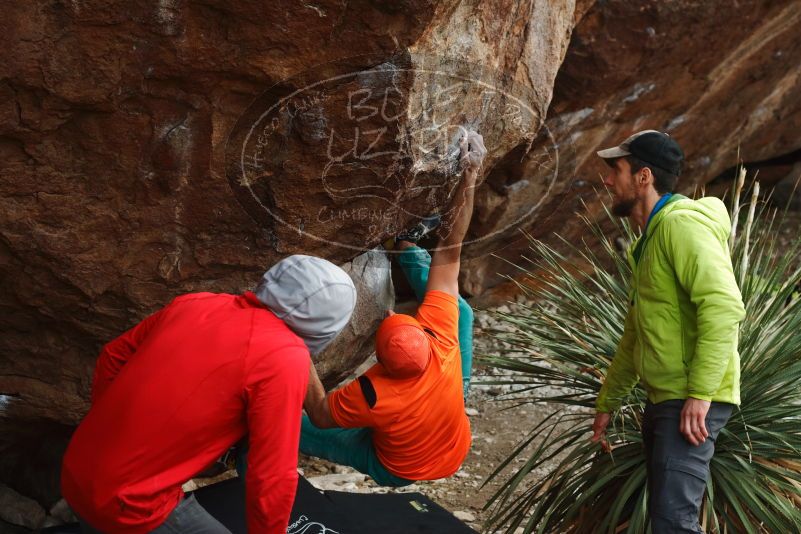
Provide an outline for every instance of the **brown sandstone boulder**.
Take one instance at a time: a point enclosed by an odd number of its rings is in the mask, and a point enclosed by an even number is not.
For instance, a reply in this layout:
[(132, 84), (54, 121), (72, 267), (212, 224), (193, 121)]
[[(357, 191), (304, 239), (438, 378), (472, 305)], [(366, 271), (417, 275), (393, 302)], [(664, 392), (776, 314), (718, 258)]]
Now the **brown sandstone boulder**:
[(801, 162), (796, 164), (790, 172), (776, 184), (771, 200), (773, 204), (781, 209), (787, 209), (790, 211), (801, 212)]
[[(553, 82), (565, 53), (575, 19), (588, 2), (536, 0), (442, 1), (424, 0), (292, 3), (286, 2), (49, 0), (40, 2), (4, 2), (0, 22), (0, 51), (0, 203), (0, 409), (4, 418), (0, 449), (16, 442), (22, 428), (59, 423), (76, 424), (86, 412), (92, 369), (100, 346), (179, 294), (196, 291), (240, 292), (254, 286), (263, 270), (292, 252), (315, 253), (351, 267), (364, 291), (351, 331), (317, 363), (328, 386), (370, 354), (370, 334), (391, 298), (385, 259), (359, 256), (419, 217), (445, 208), (456, 179), (459, 134), (466, 126), (480, 130), (490, 148), (486, 169), (535, 138), (550, 104)], [(476, 235), (487, 251), (494, 236)], [(0, 465), (0, 475), (17, 471)]]

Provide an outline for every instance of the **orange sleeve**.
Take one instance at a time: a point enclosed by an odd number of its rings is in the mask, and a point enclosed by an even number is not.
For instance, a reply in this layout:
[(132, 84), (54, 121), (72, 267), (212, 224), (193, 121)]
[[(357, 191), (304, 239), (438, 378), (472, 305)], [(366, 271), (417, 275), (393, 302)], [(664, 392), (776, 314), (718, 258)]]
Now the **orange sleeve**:
[(365, 398), (358, 380), (354, 380), (343, 387), (334, 391), (328, 395), (328, 403), (330, 412), (332, 417), (339, 427), (346, 428), (354, 428), (371, 427), (375, 426), (373, 415), (369, 406)]
[(424, 328), (430, 329), (435, 335), (439, 343), (448, 346), (458, 345), (458, 321), (459, 315), (457, 299), (448, 293), (436, 290), (427, 291), (417, 311), (416, 318)]

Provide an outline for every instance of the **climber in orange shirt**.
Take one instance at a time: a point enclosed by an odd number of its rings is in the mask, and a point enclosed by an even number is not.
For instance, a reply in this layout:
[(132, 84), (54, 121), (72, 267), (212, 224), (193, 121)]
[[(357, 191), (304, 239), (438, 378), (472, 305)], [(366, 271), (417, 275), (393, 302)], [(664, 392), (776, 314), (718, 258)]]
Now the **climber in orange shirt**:
[(463, 178), (454, 193), (449, 210), (443, 218), (443, 227), (448, 234), (441, 238), (432, 258), (424, 297), (415, 316), (389, 312), (376, 334), (376, 354), (379, 362), (357, 379), (327, 395), (312, 365), (310, 371), (310, 381), (304, 406), (308, 415), (302, 419), (300, 452), (353, 467), (370, 476), (380, 485), (403, 486), (418, 480), (429, 480), (450, 476), (458, 470), (470, 447), (471, 437), (469, 420), (465, 415), (458, 330), (459, 308), (457, 304), (461, 246), (472, 215), (474, 194), (479, 170), (486, 152), (481, 135), (471, 131), (466, 133), (460, 143)]

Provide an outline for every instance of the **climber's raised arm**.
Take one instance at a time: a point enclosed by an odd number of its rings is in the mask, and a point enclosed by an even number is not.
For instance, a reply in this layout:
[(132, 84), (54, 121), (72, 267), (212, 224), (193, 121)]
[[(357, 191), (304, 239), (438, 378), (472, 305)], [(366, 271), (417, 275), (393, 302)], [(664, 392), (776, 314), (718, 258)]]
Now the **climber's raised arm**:
[(474, 193), (483, 160), (487, 152), (481, 135), (473, 131), (467, 131), (460, 141), (462, 177), (452, 197), (448, 211), (444, 215), (440, 232), (441, 237), (433, 255), (426, 291), (438, 290), (458, 297), (458, 278), (462, 243), (467, 231), (473, 211)]

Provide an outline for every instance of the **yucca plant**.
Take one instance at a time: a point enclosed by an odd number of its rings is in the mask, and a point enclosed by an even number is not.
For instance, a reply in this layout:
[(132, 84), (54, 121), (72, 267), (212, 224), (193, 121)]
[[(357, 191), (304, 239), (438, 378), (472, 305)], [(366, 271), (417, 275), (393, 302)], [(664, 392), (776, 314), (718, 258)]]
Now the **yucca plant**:
[[(524, 532), (561, 533), (648, 532), (646, 474), (640, 429), (646, 394), (638, 386), (614, 415), (608, 431), (610, 453), (589, 441), (595, 399), (622, 333), (631, 271), (625, 258), (615, 248), (610, 236), (624, 235), (630, 242), (636, 237), (629, 226), (606, 213), (613, 230), (604, 232), (599, 225), (584, 217), (589, 236), (583, 244), (564, 243), (567, 254), (530, 237), (530, 252), (517, 264), (523, 276), (514, 278), (533, 304), (523, 305), (520, 312), (495, 314), (505, 326), (490, 333), (505, 344), (504, 353), (483, 355), (480, 361), (499, 372), (491, 372), (487, 383), (512, 385), (508, 398), (520, 403), (550, 404), (553, 414), (539, 423), (489, 478), (506, 477), (485, 508), (491, 510), (487, 527), (513, 533), (522, 526)], [(758, 207), (758, 187), (755, 183), (749, 204), (740, 207), (744, 170), (733, 195), (734, 237), (731, 244), (733, 263), (747, 312), (741, 327), (739, 346), (742, 367), (741, 390), (742, 404), (719, 435), (701, 515), (703, 529), (717, 533), (801, 533), (801, 299), (796, 292), (801, 280), (801, 237), (793, 232), (789, 246), (776, 240), (781, 217), (764, 204)], [(747, 208), (747, 217), (740, 217), (741, 207)]]

